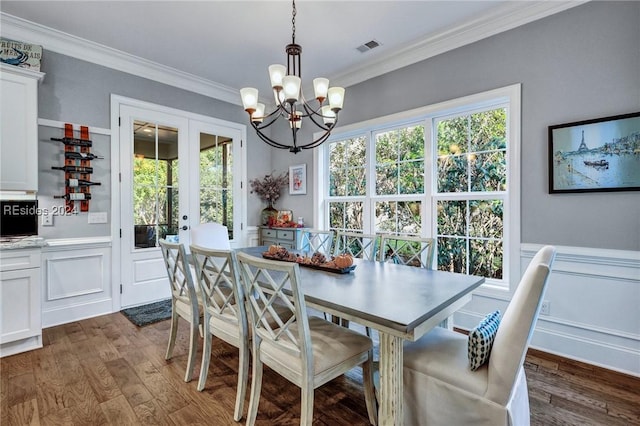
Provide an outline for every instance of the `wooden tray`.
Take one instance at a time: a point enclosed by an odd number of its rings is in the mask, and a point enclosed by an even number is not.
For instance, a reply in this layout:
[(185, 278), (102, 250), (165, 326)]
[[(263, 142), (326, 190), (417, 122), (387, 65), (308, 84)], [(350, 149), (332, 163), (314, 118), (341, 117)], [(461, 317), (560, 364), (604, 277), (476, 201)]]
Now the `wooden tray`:
[(288, 262), (292, 263), (296, 263), (302, 267), (307, 267), (313, 269), (321, 270), (334, 273), (341, 274), (345, 274), (349, 273), (355, 269), (357, 265), (352, 265), (348, 267), (340, 269), (341, 268), (335, 268), (314, 264), (304, 263), (287, 260), (282, 259), (275, 257), (270, 256), (266, 253), (262, 252), (262, 257), (266, 259), (273, 260)]

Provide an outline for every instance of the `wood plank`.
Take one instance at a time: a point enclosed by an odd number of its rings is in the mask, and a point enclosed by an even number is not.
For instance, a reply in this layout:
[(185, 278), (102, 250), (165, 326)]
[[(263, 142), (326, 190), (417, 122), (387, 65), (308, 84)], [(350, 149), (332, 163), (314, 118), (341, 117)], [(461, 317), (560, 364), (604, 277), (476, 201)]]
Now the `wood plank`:
[(134, 413), (135, 413), (140, 425), (159, 426), (173, 426), (174, 422), (170, 419), (168, 415), (162, 407), (162, 403), (155, 400), (151, 400), (133, 407)]
[(99, 359), (82, 359), (80, 361), (85, 377), (92, 389), (99, 403), (108, 401), (122, 395), (122, 394), (116, 382), (109, 372), (103, 361)]
[(100, 404), (102, 410), (109, 423), (113, 425), (136, 425), (138, 422), (136, 415), (124, 396), (120, 394), (120, 396), (104, 402)]
[(65, 386), (66, 394), (70, 403), (71, 412), (74, 419), (74, 424), (89, 425), (95, 426), (100, 425), (108, 425), (109, 423), (103, 412), (97, 399), (92, 389), (87, 380), (77, 380)]
[(6, 423), (3, 420), (2, 424), (7, 426), (16, 425), (23, 425), (36, 426), (40, 425), (40, 416), (39, 416), (37, 399), (33, 398), (19, 403), (12, 406), (8, 409)]
[(63, 375), (59, 370), (55, 359), (56, 343), (33, 352), (34, 366), (34, 374), (36, 382), (36, 391), (39, 415), (45, 418), (48, 414), (58, 412), (66, 407)]
[(29, 401), (37, 398), (36, 385), (35, 377), (32, 372), (8, 378), (7, 399), (7, 407), (9, 407)]
[(152, 395), (135, 373), (135, 372), (124, 359), (118, 359), (116, 360), (106, 362), (105, 364), (109, 372), (117, 384), (120, 390), (127, 400), (130, 406), (133, 407), (142, 403), (153, 399)]
[(155, 401), (159, 403), (167, 413), (171, 413), (180, 409), (188, 405), (188, 401), (174, 388), (173, 384), (168, 381), (151, 362), (147, 361), (136, 365), (133, 368), (137, 375), (154, 397)]

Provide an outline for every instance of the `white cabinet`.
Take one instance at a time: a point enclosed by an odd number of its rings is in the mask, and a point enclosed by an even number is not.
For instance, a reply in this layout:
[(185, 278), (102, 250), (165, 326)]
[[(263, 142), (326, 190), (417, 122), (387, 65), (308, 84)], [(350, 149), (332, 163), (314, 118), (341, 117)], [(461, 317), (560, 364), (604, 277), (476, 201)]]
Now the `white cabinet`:
[(38, 138), (37, 120), (38, 116), (38, 82), (44, 77), (43, 73), (4, 64), (0, 64), (0, 97), (1, 101), (0, 112), (1, 122), (0, 145), (0, 191), (14, 190), (19, 191), (37, 191), (38, 181), (38, 154), (37, 150)]
[(13, 249), (0, 251), (0, 357), (6, 356), (42, 347), (40, 271), (41, 256), (40, 249)]

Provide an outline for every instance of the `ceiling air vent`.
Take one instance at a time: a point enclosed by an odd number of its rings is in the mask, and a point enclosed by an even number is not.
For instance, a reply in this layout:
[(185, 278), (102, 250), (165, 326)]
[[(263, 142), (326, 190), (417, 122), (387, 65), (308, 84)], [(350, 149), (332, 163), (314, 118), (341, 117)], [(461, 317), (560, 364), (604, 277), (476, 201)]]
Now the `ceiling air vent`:
[(375, 40), (371, 40), (357, 47), (356, 49), (362, 53), (364, 53), (377, 47), (381, 45), (380, 44), (379, 42)]

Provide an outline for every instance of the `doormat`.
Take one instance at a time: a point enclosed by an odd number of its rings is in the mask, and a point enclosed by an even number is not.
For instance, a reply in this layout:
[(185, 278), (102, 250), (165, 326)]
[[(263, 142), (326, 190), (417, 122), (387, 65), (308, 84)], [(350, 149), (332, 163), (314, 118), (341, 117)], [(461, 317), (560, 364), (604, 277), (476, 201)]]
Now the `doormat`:
[(171, 318), (172, 309), (171, 298), (157, 302), (140, 306), (121, 310), (122, 314), (134, 324), (139, 327), (145, 326), (151, 324)]

